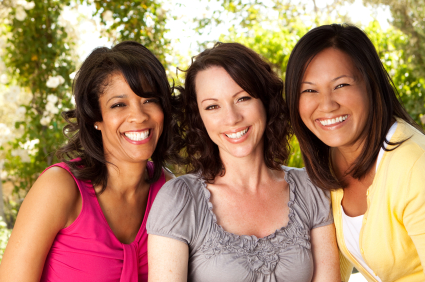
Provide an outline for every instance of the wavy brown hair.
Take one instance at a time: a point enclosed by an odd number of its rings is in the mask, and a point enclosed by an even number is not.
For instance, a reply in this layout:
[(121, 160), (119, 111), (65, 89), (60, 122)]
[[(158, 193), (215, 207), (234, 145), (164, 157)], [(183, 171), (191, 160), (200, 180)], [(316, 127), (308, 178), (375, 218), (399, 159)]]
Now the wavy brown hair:
[(111, 76), (118, 73), (123, 75), (132, 90), (136, 95), (146, 98), (151, 98), (152, 93), (147, 97), (142, 86), (143, 81), (151, 87), (153, 92), (159, 100), (164, 114), (163, 131), (158, 141), (157, 146), (151, 158), (154, 164), (154, 172), (148, 182), (152, 183), (158, 180), (165, 162), (173, 154), (168, 151), (173, 138), (172, 134), (177, 131), (177, 126), (172, 117), (172, 89), (168, 82), (164, 68), (158, 60), (147, 48), (137, 42), (127, 41), (118, 44), (112, 48), (97, 48), (86, 58), (77, 74), (73, 84), (73, 93), (75, 100), (75, 109), (63, 112), (62, 115), (68, 123), (64, 128), (64, 134), (69, 138), (68, 143), (58, 150), (57, 154), (58, 158), (69, 166), (72, 172), (78, 179), (91, 180), (93, 184), (102, 186), (101, 194), (106, 188), (108, 177), (101, 132), (93, 127), (95, 122), (102, 121), (99, 99), (110, 82)]
[[(286, 72), (285, 93), (293, 130), (299, 142), (305, 166), (310, 178), (314, 184), (323, 189), (334, 189), (345, 187), (344, 181), (336, 178), (332, 168), (332, 161), (330, 157), (330, 148), (314, 135), (306, 126), (301, 119), (299, 112), (299, 104), (301, 84), (305, 72), (312, 59), (322, 51), (328, 48), (335, 48), (347, 54), (353, 61), (366, 85), (369, 104), (369, 119), (364, 130), (366, 136), (363, 148), (360, 154), (346, 173), (357, 179), (364, 177), (374, 165), (381, 148), (387, 151), (393, 150), (406, 140), (393, 143), (386, 139), (387, 133), (394, 121), (394, 117), (400, 118), (422, 131), (405, 110), (397, 98), (398, 93), (390, 77), (384, 67), (373, 44), (364, 32), (355, 26), (347, 24), (332, 24), (318, 27), (311, 30), (300, 39), (294, 48), (290, 56)], [(396, 146), (391, 149), (384, 148), (384, 142)]]
[(183, 151), (184, 159), (183, 163), (187, 165), (187, 172), (201, 173), (203, 178), (208, 181), (213, 181), (217, 175), (223, 176), (226, 172), (219, 155), (218, 146), (210, 139), (200, 115), (197, 102), (195, 82), (197, 73), (213, 66), (222, 67), (243, 90), (253, 97), (261, 100), (266, 110), (267, 121), (264, 136), (264, 157), (265, 163), (270, 169), (281, 170), (281, 166), (287, 159), (289, 155), (289, 148), (290, 130), (288, 112), (283, 99), (283, 82), (272, 69), (270, 65), (266, 62), (256, 53), (250, 49), (238, 43), (217, 43), (213, 48), (207, 49), (195, 57), (190, 67), (186, 70), (186, 74), (184, 87), (176, 87), (180, 92), (180, 104), (177, 108), (178, 120), (180, 127), (180, 137), (173, 142), (173, 150)]

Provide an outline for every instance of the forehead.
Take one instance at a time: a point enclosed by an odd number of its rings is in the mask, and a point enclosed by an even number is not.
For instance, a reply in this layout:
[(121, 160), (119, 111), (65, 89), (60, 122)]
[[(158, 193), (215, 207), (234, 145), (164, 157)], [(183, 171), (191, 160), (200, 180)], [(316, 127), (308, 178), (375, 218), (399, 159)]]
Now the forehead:
[(229, 94), (233, 95), (242, 89), (233, 79), (227, 72), (224, 68), (217, 66), (212, 66), (204, 70), (198, 72), (195, 78), (195, 89), (197, 97), (225, 95)]
[(355, 77), (359, 74), (359, 72), (354, 63), (353, 59), (347, 54), (338, 49), (330, 47), (324, 50), (319, 53), (312, 59), (308, 65), (304, 75), (304, 80), (313, 77), (321, 78), (324, 79), (329, 76), (335, 76), (334, 78), (338, 76), (345, 75)]
[[(113, 72), (115, 73), (112, 73), (105, 79), (100, 88), (100, 96), (102, 96), (111, 92), (114, 92), (122, 88), (131, 88), (128, 82), (122, 73), (118, 72)], [(136, 88), (142, 87), (144, 93), (145, 92), (151, 92), (152, 88), (144, 76), (140, 75), (139, 80), (134, 81), (133, 83), (138, 84), (140, 84), (135, 86), (137, 87)]]

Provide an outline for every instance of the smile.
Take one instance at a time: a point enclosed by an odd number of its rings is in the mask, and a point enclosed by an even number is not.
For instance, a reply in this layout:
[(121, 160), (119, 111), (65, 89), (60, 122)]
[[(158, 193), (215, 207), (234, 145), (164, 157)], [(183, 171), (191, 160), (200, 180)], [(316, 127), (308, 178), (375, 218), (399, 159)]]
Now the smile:
[(124, 133), (126, 137), (133, 141), (140, 141), (144, 140), (149, 137), (150, 131), (151, 130), (144, 130), (146, 131), (136, 132), (126, 132)]
[(327, 126), (337, 124), (342, 122), (346, 120), (348, 116), (349, 115), (343, 115), (345, 116), (336, 117), (338, 118), (326, 119), (318, 120), (323, 126)]
[(235, 139), (239, 138), (245, 135), (247, 132), (249, 128), (248, 126), (247, 128), (241, 131), (234, 133), (229, 134), (225, 134), (228, 138)]

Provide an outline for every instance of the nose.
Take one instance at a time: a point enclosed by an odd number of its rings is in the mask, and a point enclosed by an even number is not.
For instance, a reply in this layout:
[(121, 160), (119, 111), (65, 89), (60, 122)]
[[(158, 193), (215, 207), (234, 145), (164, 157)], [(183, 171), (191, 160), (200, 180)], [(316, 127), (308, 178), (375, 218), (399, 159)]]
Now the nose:
[(131, 105), (129, 110), (128, 117), (128, 122), (135, 123), (142, 123), (148, 120), (149, 119), (149, 115), (144, 111), (142, 105), (136, 103), (132, 105)]
[(227, 107), (226, 108), (226, 113), (224, 117), (224, 121), (225, 125), (235, 125), (239, 123), (243, 118), (243, 116), (239, 111), (235, 105), (231, 105)]
[(326, 91), (328, 92), (324, 92), (320, 93), (319, 98), (319, 110), (323, 112), (331, 112), (337, 110), (339, 107), (339, 105), (331, 91)]

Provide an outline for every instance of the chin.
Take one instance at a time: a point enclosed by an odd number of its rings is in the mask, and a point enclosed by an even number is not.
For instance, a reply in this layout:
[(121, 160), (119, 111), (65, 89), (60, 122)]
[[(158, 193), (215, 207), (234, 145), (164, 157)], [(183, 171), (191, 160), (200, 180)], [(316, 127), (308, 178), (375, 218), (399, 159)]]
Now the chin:
[(239, 158), (241, 158), (246, 157), (252, 154), (253, 152), (253, 150), (234, 150), (236, 151), (232, 151), (228, 153), (234, 157)]
[(333, 148), (337, 148), (345, 145), (346, 143), (347, 142), (343, 142), (336, 140), (321, 140), (324, 144), (328, 146)]

